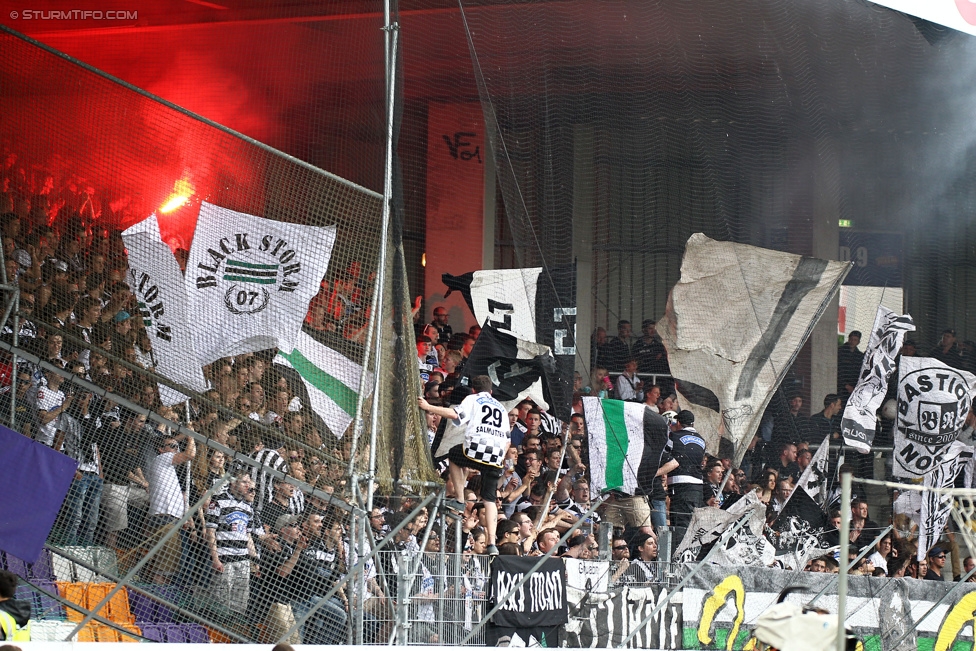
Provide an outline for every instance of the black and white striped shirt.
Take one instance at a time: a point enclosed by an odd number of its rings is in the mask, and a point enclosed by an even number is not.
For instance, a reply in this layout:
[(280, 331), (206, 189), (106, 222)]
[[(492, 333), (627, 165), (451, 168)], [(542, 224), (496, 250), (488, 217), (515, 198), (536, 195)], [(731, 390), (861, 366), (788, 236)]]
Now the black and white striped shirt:
[(263, 535), (264, 531), (250, 504), (238, 498), (226, 491), (215, 496), (211, 501), (206, 514), (207, 527), (214, 530), (219, 560), (223, 563), (247, 560), (248, 550), (248, 543), (251, 539), (251, 535)]
[[(251, 476), (255, 483), (256, 491), (254, 508), (258, 511), (263, 509), (265, 504), (273, 498), (273, 477), (265, 471), (257, 468), (251, 468)], [(288, 465), (285, 459), (273, 448), (264, 448), (251, 456), (263, 466), (267, 466), (282, 473), (287, 472)]]

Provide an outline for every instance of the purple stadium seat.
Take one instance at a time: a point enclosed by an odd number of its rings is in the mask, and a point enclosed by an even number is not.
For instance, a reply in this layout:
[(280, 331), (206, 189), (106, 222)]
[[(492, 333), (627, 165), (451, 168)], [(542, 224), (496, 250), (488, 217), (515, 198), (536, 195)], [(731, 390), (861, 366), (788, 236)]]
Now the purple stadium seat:
[[(129, 590), (129, 599), (131, 611), (136, 622), (151, 623), (175, 623), (171, 610), (151, 597), (134, 590)], [(172, 603), (178, 603), (179, 597), (175, 588), (164, 586), (139, 586), (148, 592), (156, 594)]]
[(129, 598), (130, 608), (135, 622), (140, 625), (145, 625), (156, 622), (155, 613), (155, 602), (148, 597), (135, 590), (129, 590)]
[(191, 623), (178, 625), (176, 625), (182, 627), (186, 643), (208, 643), (210, 642), (207, 631), (202, 625)]
[(178, 624), (160, 624), (159, 627), (165, 627), (167, 642), (172, 643), (187, 643), (186, 633), (182, 625)]
[(7, 569), (21, 578), (26, 579), (30, 578), (30, 574), (28, 564), (15, 556), (7, 555)]
[[(65, 619), (66, 615), (63, 606), (55, 599), (39, 592), (35, 594), (37, 606), (39, 611), (38, 619)], [(58, 594), (57, 587), (53, 581), (37, 579), (33, 582), (37, 587), (46, 591), (51, 594)]]
[(140, 626), (143, 636), (153, 641), (162, 643), (167, 641), (166, 637), (166, 633), (162, 625), (154, 624), (141, 624)]

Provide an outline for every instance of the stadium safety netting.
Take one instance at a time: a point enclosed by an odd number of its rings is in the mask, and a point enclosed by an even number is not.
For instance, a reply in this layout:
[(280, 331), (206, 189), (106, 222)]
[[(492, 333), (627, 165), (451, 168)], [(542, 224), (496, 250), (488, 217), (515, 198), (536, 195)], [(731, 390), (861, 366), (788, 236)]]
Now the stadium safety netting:
[[(827, 395), (847, 401), (859, 379), (862, 350), (837, 350), (853, 331), (871, 332), (879, 302), (913, 321), (889, 341), (905, 342), (965, 373), (958, 381), (976, 389), (976, 327), (968, 323), (976, 283), (971, 102), (973, 38), (863, 0), (721, 2), (426, 0), (393, 2), (387, 27), (382, 1), (151, 4), (110, 23), (46, 8), (4, 8), (0, 42), (0, 204), (5, 286), (0, 419), (77, 463), (41, 557), (29, 564), (8, 552), (1, 565), (29, 582), (40, 631), (52, 639), (222, 641), (483, 643), (485, 559), (477, 543), (486, 512), (448, 512), (437, 452), (451, 428), (417, 409), (417, 396), (453, 405), (447, 388), (486, 373), (509, 409), (528, 396), (544, 409), (540, 433), (562, 441), (552, 474), (526, 476), (525, 459), (513, 458), (527, 510), (559, 501), (573, 507), (594, 559), (610, 555), (612, 527), (595, 525), (587, 509), (609, 489), (643, 489), (645, 464), (621, 451), (617, 475), (591, 462), (627, 437), (628, 407), (607, 408), (599, 399), (614, 397), (666, 411), (691, 410), (710, 454), (759, 476), (785, 442), (836, 445), (813, 462), (825, 484), (793, 477), (820, 509), (817, 528), (828, 528), (828, 495), (844, 458), (865, 477), (922, 479), (964, 424), (972, 400), (940, 396), (939, 427), (925, 426), (924, 399), (898, 394), (905, 374), (890, 376), (850, 426), (876, 456), (841, 449), (841, 413), (816, 416)], [(885, 398), (918, 416), (911, 433), (929, 452), (908, 447), (894, 407), (875, 416)], [(691, 563), (708, 553), (699, 540), (682, 545), (691, 510), (669, 544)], [(884, 516), (891, 512), (890, 490), (872, 483), (861, 492)], [(781, 564), (806, 564), (820, 545), (800, 552), (784, 543), (774, 553)], [(441, 330), (433, 311), (441, 305), (457, 333)], [(567, 498), (566, 474), (587, 488)], [(772, 501), (777, 483), (758, 490)]]

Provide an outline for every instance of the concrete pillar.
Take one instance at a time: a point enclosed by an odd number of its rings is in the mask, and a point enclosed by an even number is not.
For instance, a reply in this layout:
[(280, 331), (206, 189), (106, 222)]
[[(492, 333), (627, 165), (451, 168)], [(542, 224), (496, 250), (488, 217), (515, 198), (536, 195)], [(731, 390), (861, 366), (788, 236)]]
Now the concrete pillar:
[(576, 370), (580, 372), (586, 385), (589, 375), (591, 333), (594, 329), (594, 264), (593, 245), (595, 201), (594, 172), (593, 168), (595, 139), (593, 127), (577, 125), (574, 129), (574, 142), (573, 155), (574, 167), (573, 190), (573, 253), (577, 269)]
[[(813, 167), (812, 245), (811, 252), (814, 257), (834, 260), (839, 259), (839, 247), (838, 238), (840, 210), (839, 156), (833, 139), (824, 137), (814, 144), (815, 163)], [(810, 414), (821, 410), (823, 396), (836, 391), (838, 300), (835, 296), (810, 336), (809, 345), (811, 350), (810, 379)]]

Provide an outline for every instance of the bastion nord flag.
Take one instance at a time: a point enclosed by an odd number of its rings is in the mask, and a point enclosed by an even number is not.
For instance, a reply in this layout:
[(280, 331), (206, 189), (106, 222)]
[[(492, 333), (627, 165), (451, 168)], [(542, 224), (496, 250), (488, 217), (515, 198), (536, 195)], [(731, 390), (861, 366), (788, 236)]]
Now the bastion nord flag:
[(894, 431), (893, 471), (896, 476), (914, 478), (923, 477), (951, 459), (950, 447), (960, 436), (972, 404), (972, 397), (976, 384), (976, 375), (953, 368), (934, 358), (910, 357), (902, 356), (899, 365), (898, 416)]
[(311, 298), (317, 293), (328, 266), (336, 235), (336, 226), (320, 227), (274, 221), (220, 207), (204, 202), (201, 207), (187, 265), (185, 285), (193, 318), (190, 322), (200, 364), (208, 364), (219, 358), (276, 347), (290, 353), (300, 332)]
[(571, 414), (573, 373), (575, 364), (576, 274), (574, 265), (546, 270), (540, 267), (517, 269), (483, 270), (469, 272), (459, 276), (443, 274), (441, 278), (450, 291), (461, 291), (478, 324), (488, 321), (498, 330), (509, 333), (520, 339), (541, 344), (550, 348), (555, 359), (556, 371), (550, 387), (552, 399), (550, 412), (563, 421), (569, 422)]
[[(156, 214), (123, 231), (122, 238), (127, 250), (129, 265), (128, 282), (137, 299), (141, 318), (152, 343), (152, 349), (157, 373), (194, 391), (201, 392), (206, 389), (206, 383), (194, 349), (187, 309), (187, 297), (182, 273), (170, 247), (162, 241)], [(160, 398), (164, 405), (169, 406), (187, 400), (186, 396), (160, 383)]]
[(639, 487), (649, 491), (655, 474), (660, 466), (661, 456), (668, 441), (669, 431), (666, 420), (643, 404), (591, 397), (583, 397), (585, 420), (588, 434), (590, 469), (590, 491), (593, 499), (606, 490), (615, 490), (633, 496)]
[(896, 369), (896, 358), (902, 346), (906, 332), (916, 330), (911, 315), (899, 315), (883, 306), (879, 305), (857, 384), (849, 398), (842, 417), (841, 428), (845, 443), (863, 453), (869, 452), (874, 438), (877, 422), (877, 413), (887, 393), (889, 380)]
[(721, 439), (729, 440), (734, 448), (733, 465), (739, 465), (769, 401), (848, 272), (851, 263), (822, 260), (730, 242), (718, 242), (698, 232), (689, 237), (682, 262), (680, 279), (669, 295), (665, 316), (656, 325), (663, 340), (681, 404), (695, 413), (695, 427), (705, 439), (711, 454), (718, 454)]
[[(298, 373), (307, 392), (309, 404), (303, 404), (318, 414), (336, 437), (342, 437), (355, 415), (362, 374), (362, 367), (338, 352), (318, 342), (305, 332), (301, 330), (291, 352), (279, 351), (273, 363), (292, 368)], [(372, 387), (372, 374), (367, 374), (367, 387)]]

